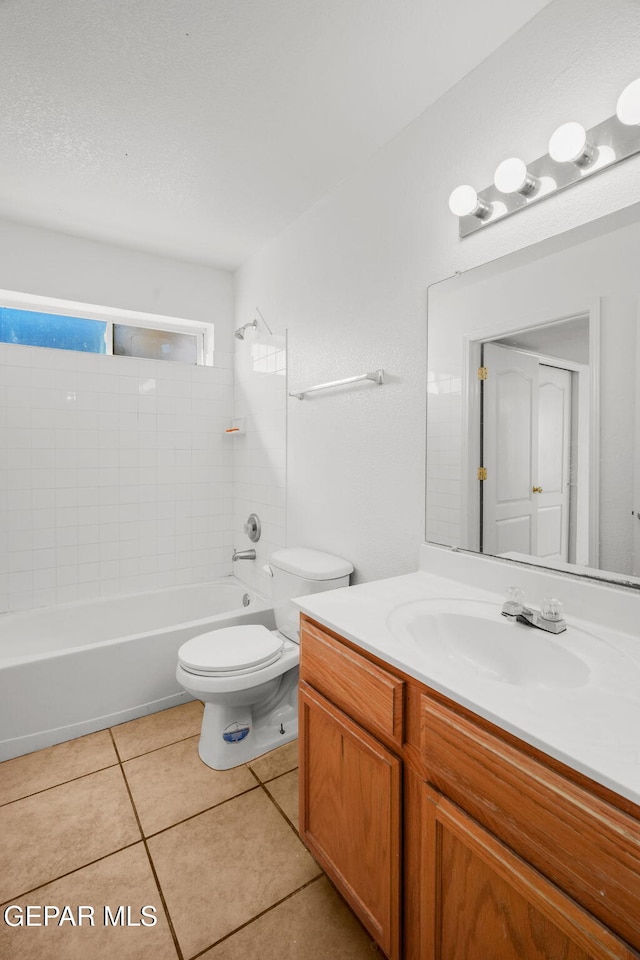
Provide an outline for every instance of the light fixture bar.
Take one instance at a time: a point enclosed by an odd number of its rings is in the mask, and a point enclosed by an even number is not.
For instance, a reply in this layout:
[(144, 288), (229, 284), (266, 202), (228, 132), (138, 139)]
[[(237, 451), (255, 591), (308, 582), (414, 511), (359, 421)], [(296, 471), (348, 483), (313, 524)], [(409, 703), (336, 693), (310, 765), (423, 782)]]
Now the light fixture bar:
[(487, 206), (491, 212), (481, 220), (477, 215), (459, 216), (459, 236), (465, 237), (561, 191), (579, 182), (590, 178), (601, 171), (607, 169), (628, 158), (640, 153), (640, 125), (627, 125), (614, 115), (586, 131), (586, 143), (594, 148), (594, 155), (587, 164), (555, 160), (548, 154), (526, 164), (527, 175), (533, 183), (537, 183), (536, 188), (528, 193), (516, 190), (509, 193), (502, 192), (493, 184), (477, 193), (478, 202)]

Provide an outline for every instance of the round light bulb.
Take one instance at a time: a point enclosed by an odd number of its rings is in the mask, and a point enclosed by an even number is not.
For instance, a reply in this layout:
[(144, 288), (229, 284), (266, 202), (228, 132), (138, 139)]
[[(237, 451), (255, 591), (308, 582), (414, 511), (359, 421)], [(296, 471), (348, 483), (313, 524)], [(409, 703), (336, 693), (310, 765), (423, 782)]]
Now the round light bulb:
[(620, 95), (617, 103), (616, 112), (617, 116), (621, 123), (628, 125), (635, 125), (640, 124), (640, 77), (627, 85)]
[(453, 214), (459, 217), (470, 216), (475, 216), (481, 219), (486, 218), (491, 211), (490, 205), (480, 199), (475, 189), (469, 185), (461, 185), (454, 189), (450, 195), (449, 200), (449, 208)]
[(515, 193), (520, 193), (524, 195), (532, 193), (539, 186), (539, 180), (529, 173), (525, 164), (521, 159), (513, 157), (505, 160), (497, 166), (494, 176), (494, 185), (501, 192), (506, 194)]
[(549, 153), (552, 159), (558, 162), (571, 162), (577, 165), (585, 165), (593, 158), (594, 148), (587, 141), (585, 128), (579, 123), (573, 121), (560, 125), (552, 135), (549, 142)]
[(454, 189), (449, 198), (449, 207), (452, 213), (460, 217), (472, 214), (478, 205), (478, 195), (474, 188), (469, 185), (461, 185)]

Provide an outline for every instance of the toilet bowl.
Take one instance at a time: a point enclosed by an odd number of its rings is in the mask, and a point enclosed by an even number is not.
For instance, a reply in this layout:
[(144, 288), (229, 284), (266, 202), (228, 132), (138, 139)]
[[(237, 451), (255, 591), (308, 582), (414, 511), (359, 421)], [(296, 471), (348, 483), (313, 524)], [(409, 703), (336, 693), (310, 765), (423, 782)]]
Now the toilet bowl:
[(298, 611), (290, 601), (295, 597), (347, 586), (353, 567), (346, 561), (318, 551), (301, 548), (277, 550), (271, 557), (274, 610), (277, 629), (273, 631), (256, 624), (230, 627), (205, 633), (188, 640), (178, 651), (177, 681), (193, 696), (205, 703), (198, 754), (209, 767), (222, 770), (240, 765), (296, 738), (298, 731), (298, 709), (297, 698), (299, 651)]

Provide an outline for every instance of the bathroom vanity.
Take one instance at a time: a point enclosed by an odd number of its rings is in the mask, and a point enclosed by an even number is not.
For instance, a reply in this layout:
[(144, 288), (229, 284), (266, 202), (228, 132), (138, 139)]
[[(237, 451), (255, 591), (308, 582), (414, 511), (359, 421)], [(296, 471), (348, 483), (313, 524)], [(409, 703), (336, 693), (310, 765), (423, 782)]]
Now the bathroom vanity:
[[(426, 572), (301, 600), (300, 767), (300, 828), (302, 839), (390, 960), (565, 960), (640, 957), (640, 698), (633, 685), (640, 679), (639, 640), (628, 627), (640, 597), (617, 593), (620, 610), (619, 634), (568, 634), (558, 647), (582, 664), (549, 660), (551, 672), (547, 681), (542, 662), (531, 661), (522, 677), (510, 673), (494, 648), (490, 668), (455, 653), (457, 641), (447, 638), (447, 656), (421, 646), (419, 633), (402, 635), (398, 617), (433, 633), (448, 629), (446, 618), (423, 620), (427, 609), (443, 610), (443, 597), (464, 611), (468, 599), (493, 622), (493, 635), (513, 628), (500, 617), (499, 595), (463, 583)], [(492, 572), (483, 567), (480, 575), (518, 579), (533, 595), (550, 575), (529, 571), (514, 575), (513, 568), (493, 560)], [(570, 600), (607, 608), (617, 592), (608, 587), (589, 602), (588, 584), (565, 580)], [(506, 639), (535, 646), (542, 639), (534, 628), (519, 628)], [(436, 548), (424, 548), (435, 568), (456, 562)], [(461, 558), (461, 564), (482, 563), (478, 558)]]
[[(301, 836), (390, 960), (570, 960), (640, 957), (640, 421), (640, 332), (637, 267), (640, 244), (640, 204), (434, 285), (429, 289), (427, 388), (426, 527), (419, 572), (299, 601), (302, 616), (300, 708)], [(559, 596), (569, 628), (554, 637), (499, 615), (510, 587), (522, 588), (531, 607)]]

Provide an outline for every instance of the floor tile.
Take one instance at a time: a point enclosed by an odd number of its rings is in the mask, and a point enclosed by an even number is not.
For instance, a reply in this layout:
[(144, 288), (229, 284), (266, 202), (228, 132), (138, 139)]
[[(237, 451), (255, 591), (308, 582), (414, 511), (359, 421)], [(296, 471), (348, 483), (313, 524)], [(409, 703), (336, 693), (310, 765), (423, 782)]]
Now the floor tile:
[(266, 754), (249, 763), (250, 767), (262, 782), (266, 782), (294, 769), (298, 766), (298, 740), (293, 741)]
[(272, 802), (259, 787), (249, 792), (151, 838), (148, 845), (180, 945), (186, 958), (209, 946), (318, 875), (319, 869)]
[(113, 767), (0, 807), (0, 901), (5, 901), (72, 871), (139, 839), (140, 834), (120, 767)]
[(191, 701), (172, 708), (133, 720), (111, 728), (121, 760), (129, 759), (194, 735), (199, 734), (202, 720), (203, 706), (199, 701)]
[(104, 730), (0, 763), (0, 805), (110, 766), (117, 763), (118, 759), (108, 730)]
[[(144, 846), (139, 843), (38, 889), (13, 902), (22, 907), (27, 904), (77, 907), (81, 905), (94, 907), (94, 926), (89, 926), (86, 921), (80, 926), (72, 926), (68, 921), (61, 925), (11, 927), (0, 923), (0, 956), (5, 960), (115, 960), (177, 960), (177, 953)], [(147, 905), (156, 907), (157, 924), (152, 927), (117, 926), (105, 925), (104, 905), (110, 906), (112, 915), (117, 916), (117, 908), (122, 905), (131, 907), (131, 922), (141, 921), (140, 908)]]
[(371, 960), (375, 956), (382, 956), (354, 916), (324, 876), (202, 955), (202, 960), (330, 960)]
[(224, 801), (256, 786), (255, 778), (245, 765), (225, 771), (216, 771), (205, 765), (199, 757), (197, 752), (199, 735), (125, 762), (123, 766), (144, 833), (147, 836)]
[(284, 813), (293, 824), (297, 830), (299, 829), (298, 810), (298, 770), (294, 770), (289, 773), (268, 782), (266, 788), (280, 807)]

